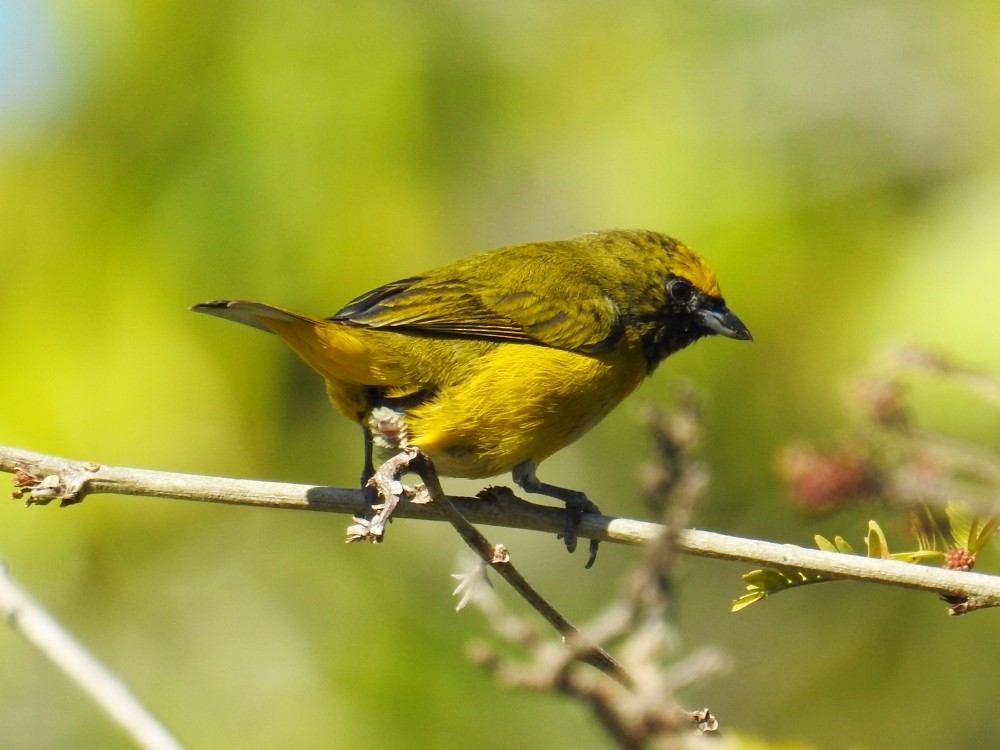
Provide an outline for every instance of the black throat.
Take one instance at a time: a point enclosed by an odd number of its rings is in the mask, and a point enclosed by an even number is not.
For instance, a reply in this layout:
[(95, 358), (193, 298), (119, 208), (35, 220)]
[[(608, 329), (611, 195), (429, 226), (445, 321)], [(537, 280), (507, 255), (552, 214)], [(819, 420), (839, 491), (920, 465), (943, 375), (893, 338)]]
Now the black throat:
[(647, 366), (648, 374), (652, 373), (660, 362), (670, 355), (688, 346), (703, 337), (710, 334), (704, 327), (696, 314), (671, 312), (654, 316), (640, 324), (640, 338), (642, 350)]

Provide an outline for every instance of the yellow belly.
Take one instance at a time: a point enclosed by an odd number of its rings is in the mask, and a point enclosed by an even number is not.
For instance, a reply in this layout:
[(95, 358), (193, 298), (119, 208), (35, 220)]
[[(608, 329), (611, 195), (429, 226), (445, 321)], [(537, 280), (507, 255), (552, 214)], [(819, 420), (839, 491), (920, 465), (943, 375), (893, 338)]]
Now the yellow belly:
[(505, 473), (528, 459), (536, 464), (577, 439), (602, 419), (642, 381), (646, 370), (640, 354), (623, 341), (615, 351), (597, 355), (587, 355), (530, 344), (500, 344), (485, 355), (469, 378), (442, 388), (433, 398), (405, 411), (403, 416), (408, 443), (425, 450), (443, 475), (471, 478), (483, 478)]

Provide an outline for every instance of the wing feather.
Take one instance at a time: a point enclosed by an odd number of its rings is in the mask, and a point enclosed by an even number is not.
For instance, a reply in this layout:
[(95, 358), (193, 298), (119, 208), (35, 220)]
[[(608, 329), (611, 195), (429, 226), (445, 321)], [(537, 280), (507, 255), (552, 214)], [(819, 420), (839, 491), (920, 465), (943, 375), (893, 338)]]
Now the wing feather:
[(508, 290), (503, 283), (481, 283), (475, 278), (468, 280), (447, 276), (443, 278), (413, 277), (388, 284), (357, 297), (329, 319), (374, 328), (404, 328), (432, 333), (501, 340), (539, 343), (559, 348), (584, 352), (597, 352), (612, 347), (622, 335), (623, 325), (619, 311), (613, 301), (596, 289), (575, 289), (571, 298), (557, 289), (540, 291), (537, 279), (519, 279), (520, 285)]

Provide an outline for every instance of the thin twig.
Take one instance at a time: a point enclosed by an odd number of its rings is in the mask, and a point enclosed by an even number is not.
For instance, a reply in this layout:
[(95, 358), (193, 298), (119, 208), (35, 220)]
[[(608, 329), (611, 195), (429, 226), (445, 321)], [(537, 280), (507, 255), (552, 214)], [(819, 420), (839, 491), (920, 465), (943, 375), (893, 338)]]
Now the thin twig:
[(170, 733), (132, 694), (126, 686), (77, 641), (36, 601), (29, 596), (10, 576), (5, 565), (0, 564), (0, 615), (6, 623), (76, 683), (108, 716), (111, 720), (127, 733), (138, 746), (147, 750), (179, 750), (183, 747)]
[[(595, 667), (626, 687), (631, 684), (631, 679), (621, 665), (604, 649), (592, 643), (554, 607), (520, 574), (511, 561), (509, 553), (504, 545), (490, 543), (485, 536), (466, 520), (444, 493), (434, 466), (425, 455), (414, 449), (409, 449), (390, 461), (397, 472), (407, 468), (420, 476), (424, 483), (423, 489), (427, 494), (426, 498), (418, 496), (417, 504), (425, 502), (437, 505), (468, 546), (489, 566), (510, 584), (512, 588), (558, 632), (575, 658)], [(396, 489), (391, 482), (379, 486), (380, 495), (389, 503), (389, 497)]]
[[(78, 502), (88, 495), (101, 493), (165, 498), (253, 506), (359, 514), (366, 509), (361, 490), (236, 479), (118, 467), (76, 461), (0, 446), (0, 471), (15, 473), (15, 494), (30, 495), (29, 503), (59, 500), (64, 504)], [(892, 560), (873, 559), (694, 530), (684, 530), (677, 533), (676, 548), (685, 554), (821, 573), (834, 578), (849, 579), (922, 590), (957, 599), (975, 598), (980, 608), (1000, 606), (1000, 577), (968, 572), (929, 568)], [(558, 533), (564, 529), (564, 510), (524, 502), (509, 492), (493, 491), (476, 498), (448, 498), (470, 523), (474, 523)], [(655, 540), (663, 532), (663, 525), (639, 520), (585, 513), (578, 530), (579, 536), (608, 542), (637, 545)], [(444, 521), (444, 512), (438, 504), (418, 504), (403, 499), (394, 516)]]
[(1000, 406), (1000, 378), (991, 373), (976, 370), (939, 354), (913, 347), (905, 347), (896, 351), (892, 358), (897, 366), (904, 370), (921, 371), (932, 374), (950, 377), (967, 386), (991, 402), (996, 406)]

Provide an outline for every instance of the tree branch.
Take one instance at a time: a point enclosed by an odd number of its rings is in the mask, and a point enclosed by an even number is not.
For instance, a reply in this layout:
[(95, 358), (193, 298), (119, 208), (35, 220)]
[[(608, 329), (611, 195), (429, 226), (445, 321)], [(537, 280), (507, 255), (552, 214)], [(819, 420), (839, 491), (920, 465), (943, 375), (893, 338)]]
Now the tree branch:
[(398, 500), (401, 496), (393, 491), (393, 479), (407, 467), (419, 475), (425, 484), (417, 491), (416, 501), (437, 504), (447, 520), (466, 543), (480, 558), (481, 562), (495, 571), (559, 633), (564, 643), (576, 659), (593, 666), (626, 687), (633, 687), (631, 679), (625, 670), (605, 649), (591, 642), (554, 607), (526, 580), (512, 563), (508, 550), (501, 544), (494, 545), (459, 512), (443, 491), (434, 465), (423, 453), (411, 448), (391, 459), (376, 473), (374, 480), (383, 498), (395, 493)]
[[(166, 498), (239, 505), (360, 514), (366, 509), (361, 490), (206, 476), (119, 467), (83, 462), (0, 446), (0, 470), (14, 474), (15, 496), (30, 495), (29, 504), (42, 504), (58, 499), (62, 505), (77, 503), (90, 494), (112, 494)], [(677, 550), (685, 554), (784, 568), (792, 568), (842, 579), (850, 579), (927, 591), (952, 599), (974, 599), (977, 609), (1000, 606), (1000, 577), (968, 572), (922, 567), (915, 564), (828, 552), (695, 530), (681, 530), (676, 535)], [(476, 498), (449, 498), (467, 520), (488, 525), (560, 533), (564, 527), (564, 510), (522, 501), (505, 488), (491, 488)], [(632, 519), (585, 514), (577, 532), (580, 536), (613, 543), (640, 545), (656, 540), (664, 531), (663, 525)], [(394, 516), (446, 521), (438, 505), (402, 501)]]
[(123, 683), (96, 659), (37, 602), (30, 597), (9, 575), (5, 566), (0, 565), (0, 615), (9, 626), (45, 656), (76, 683), (138, 746), (147, 750), (180, 750), (182, 746), (157, 719), (148, 712)]

